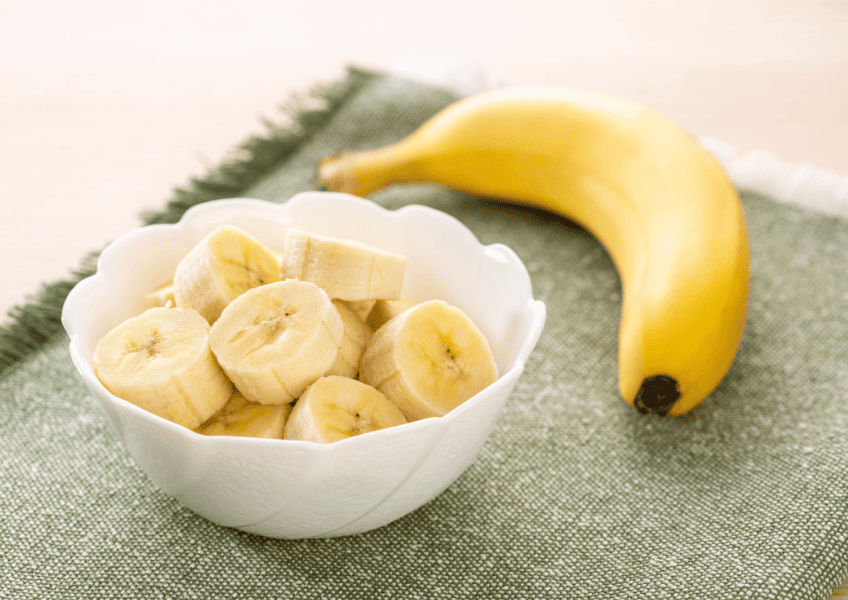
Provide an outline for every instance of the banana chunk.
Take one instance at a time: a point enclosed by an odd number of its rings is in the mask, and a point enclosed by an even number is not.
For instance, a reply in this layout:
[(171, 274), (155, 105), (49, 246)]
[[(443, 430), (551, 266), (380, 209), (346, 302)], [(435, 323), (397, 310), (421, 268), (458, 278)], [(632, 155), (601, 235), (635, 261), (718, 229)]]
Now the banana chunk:
[(331, 301), (338, 311), (343, 323), (344, 330), (342, 342), (335, 362), (326, 375), (337, 375), (356, 379), (358, 375), (360, 360), (365, 347), (371, 335), (371, 330), (355, 313), (345, 302), (338, 300)]
[(444, 415), (498, 379), (498, 371), (488, 341), (463, 311), (440, 300), (431, 300), (409, 308), (388, 322), (372, 335), (361, 358), (360, 379), (376, 388), (398, 407), (410, 421), (424, 418)]
[(158, 307), (169, 307), (176, 306), (174, 295), (173, 281), (168, 281), (158, 286), (149, 292), (144, 297), (144, 301), (143, 308), (146, 309)]
[(352, 301), (343, 301), (348, 307), (352, 309), (357, 316), (365, 323), (377, 301), (376, 299), (368, 299), (370, 300)]
[(404, 256), (386, 252), (361, 243), (327, 237), (291, 228), (287, 232), (282, 270), (282, 277), (313, 282), (326, 291), (331, 298), (352, 301), (376, 299), (399, 299), (402, 290), (405, 270), (408, 259)]
[(233, 300), (248, 290), (264, 284), (280, 281), (280, 264), (268, 248), (246, 232), (231, 226), (221, 226), (210, 233), (181, 260), (177, 267), (173, 281), (175, 302), (178, 308), (194, 308), (211, 324), (216, 321), (225, 307)]
[(191, 429), (196, 428), (224, 406), (232, 391), (232, 386), (210, 350), (209, 339), (210, 326), (196, 311), (173, 308), (153, 308), (116, 326), (97, 343), (93, 358), (94, 371), (103, 384), (112, 394), (161, 417)]
[(396, 300), (377, 300), (366, 319), (367, 324), (375, 331), (391, 319), (417, 304), (416, 300), (403, 296)]
[(313, 283), (290, 279), (254, 288), (240, 295), (227, 306), (210, 330), (210, 346), (222, 367), (240, 392), (249, 400), (263, 404), (285, 404), (295, 399), (312, 383), (327, 372), (335, 363), (343, 339), (344, 327), (339, 313), (325, 292)]
[(291, 410), (290, 404), (274, 405), (263, 405), (247, 400), (240, 392), (235, 391), (222, 409), (195, 431), (201, 434), (209, 436), (229, 436), (252, 437), (274, 439), (282, 439), (286, 422)]
[(372, 387), (356, 380), (339, 376), (322, 377), (311, 385), (297, 402), (285, 427), (285, 439), (330, 443), (358, 435), (406, 423), (406, 419), (399, 409), (380, 392)]

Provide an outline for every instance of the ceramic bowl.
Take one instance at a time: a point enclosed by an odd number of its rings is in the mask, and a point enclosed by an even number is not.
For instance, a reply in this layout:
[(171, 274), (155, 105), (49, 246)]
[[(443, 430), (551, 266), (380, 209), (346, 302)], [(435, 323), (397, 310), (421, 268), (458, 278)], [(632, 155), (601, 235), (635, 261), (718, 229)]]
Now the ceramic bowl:
[[(459, 220), (430, 208), (410, 205), (391, 212), (368, 200), (337, 193), (312, 192), (299, 194), (282, 204), (249, 199), (211, 201), (188, 210), (179, 224), (142, 227), (116, 240), (101, 253), (96, 274), (79, 283), (67, 297), (61, 320), (70, 337), (70, 354), (78, 372), (103, 409), (117, 435), (155, 485), (193, 511), (217, 524), (273, 538), (335, 537), (369, 531), (400, 518), (436, 497), (467, 468), (488, 436), (539, 337), (545, 321), (545, 304), (533, 298), (529, 273), (514, 252), (502, 244), (483, 246)], [(109, 393), (93, 373), (92, 358), (97, 341), (118, 323), (141, 312), (143, 294), (171, 277), (179, 260), (211, 230), (226, 223), (248, 231), (273, 249), (282, 249), (288, 226), (326, 235), (360, 241), (409, 257), (403, 294), (417, 300), (442, 299), (463, 309), (489, 339), (501, 377), (493, 384), (443, 417), (430, 418), (324, 445), (297, 441), (203, 436), (150, 413)]]

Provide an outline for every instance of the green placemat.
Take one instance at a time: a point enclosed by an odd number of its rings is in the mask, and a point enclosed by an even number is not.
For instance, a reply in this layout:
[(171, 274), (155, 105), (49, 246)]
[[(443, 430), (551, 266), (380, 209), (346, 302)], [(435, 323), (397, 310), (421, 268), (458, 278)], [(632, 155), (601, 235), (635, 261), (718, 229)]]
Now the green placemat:
[[(530, 270), (536, 297), (548, 303), (547, 326), (492, 435), (470, 468), (438, 498), (401, 520), (364, 535), (338, 539), (285, 541), (267, 539), (212, 525), (155, 488), (122, 447), (70, 363), (65, 334), (56, 328), (58, 304), (72, 281), (51, 285), (33, 305), (14, 310), (13, 323), (0, 334), (0, 396), (5, 416), (0, 425), (0, 598), (41, 598), (438, 599), (827, 599), (848, 571), (848, 222), (747, 193), (742, 197), (751, 235), (752, 279), (750, 319), (736, 361), (720, 388), (693, 414), (675, 421), (637, 413), (617, 396), (616, 341), (621, 296), (619, 280), (609, 257), (593, 238), (569, 222), (546, 213), (478, 199), (427, 185), (387, 189), (373, 198), (391, 209), (414, 201), (448, 212), (467, 224), (484, 243), (505, 242), (517, 252)], [(249, 141), (233, 161), (179, 191), (163, 212), (146, 216), (148, 222), (173, 222), (191, 204), (214, 198), (248, 196), (280, 201), (299, 191), (314, 189), (315, 163), (325, 155), (382, 145), (400, 138), (456, 98), (446, 90), (353, 69), (346, 78), (315, 95), (321, 106), (298, 110), (294, 124)]]

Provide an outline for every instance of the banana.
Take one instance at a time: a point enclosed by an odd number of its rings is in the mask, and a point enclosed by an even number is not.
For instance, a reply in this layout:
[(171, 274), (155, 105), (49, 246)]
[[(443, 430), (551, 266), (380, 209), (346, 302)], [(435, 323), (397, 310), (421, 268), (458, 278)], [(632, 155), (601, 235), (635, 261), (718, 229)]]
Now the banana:
[(143, 301), (143, 309), (159, 307), (171, 307), (176, 305), (174, 294), (173, 280), (171, 280), (156, 287), (145, 295)]
[(225, 225), (219, 227), (210, 233), (181, 260), (177, 267), (173, 281), (175, 302), (178, 308), (194, 308), (211, 324), (215, 322), (225, 307), (234, 299), (248, 290), (280, 279), (280, 264), (268, 248), (249, 234), (237, 228)]
[(747, 314), (750, 276), (748, 235), (743, 211), (736, 191), (720, 165), (685, 130), (655, 110), (610, 96), (557, 88), (514, 88), (473, 95), (444, 109), (407, 138), (385, 148), (324, 159), (319, 166), (319, 182), (327, 189), (366, 196), (393, 183), (435, 183), (476, 195), (501, 199), (548, 210), (573, 220), (595, 235), (611, 256), (621, 279), (623, 293), (618, 348), (619, 391), (624, 400), (642, 412), (674, 417), (689, 412), (711, 394), (731, 366), (742, 337)]
[(312, 384), (297, 401), (285, 427), (285, 439), (330, 443), (357, 435), (403, 424), (407, 422), (402, 412), (381, 393), (372, 387), (356, 380), (340, 376), (327, 376), (319, 379)]
[(408, 309), (384, 325), (372, 335), (362, 356), (360, 368), (360, 379), (379, 390), (400, 409), (409, 421), (444, 415), (498, 379), (498, 371), (488, 341), (463, 311), (440, 300), (429, 300)]
[(360, 360), (365, 347), (371, 335), (371, 330), (344, 301), (334, 300), (332, 302), (340, 316), (344, 327), (342, 342), (335, 362), (326, 375), (337, 375), (356, 379), (358, 375)]
[(232, 393), (232, 386), (210, 350), (209, 339), (210, 326), (196, 311), (162, 307), (150, 309), (117, 325), (97, 343), (93, 358), (95, 374), (111, 393), (161, 417), (191, 429), (196, 428), (224, 406)]
[(335, 363), (343, 337), (343, 324), (338, 312), (325, 292), (313, 283), (289, 279), (256, 287), (240, 295), (225, 308), (209, 332), (210, 347), (224, 370), (240, 392), (249, 400), (263, 404), (284, 404), (296, 399), (308, 386), (328, 371)]
[(290, 228), (286, 237), (284, 260), (282, 266), (282, 277), (313, 282), (325, 290), (331, 298), (349, 301), (356, 301), (385, 298), (395, 299), (400, 297), (407, 260), (404, 256), (383, 251), (361, 243), (333, 238)]
[(377, 301), (376, 299), (367, 299), (369, 300), (351, 301), (345, 301), (346, 305), (353, 310), (356, 315), (365, 323)]
[(407, 297), (402, 297), (397, 300), (381, 300), (377, 301), (366, 319), (366, 323), (375, 331), (394, 317), (416, 304), (417, 302)]
[(223, 408), (201, 426), (194, 431), (198, 433), (209, 436), (229, 436), (252, 437), (274, 439), (283, 439), (284, 427), (291, 410), (290, 404), (274, 405), (263, 405), (247, 400), (240, 392), (236, 391), (232, 395)]
[(282, 265), (284, 260), (284, 250), (282, 250), (275, 248), (269, 248), (272, 254), (280, 265)]

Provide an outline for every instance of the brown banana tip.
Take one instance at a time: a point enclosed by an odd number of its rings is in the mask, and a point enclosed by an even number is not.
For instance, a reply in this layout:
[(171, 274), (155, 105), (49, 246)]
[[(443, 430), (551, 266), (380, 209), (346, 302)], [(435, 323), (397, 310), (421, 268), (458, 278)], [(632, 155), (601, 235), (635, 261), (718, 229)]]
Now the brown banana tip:
[(344, 155), (340, 156), (326, 157), (319, 162), (317, 170), (317, 187), (322, 191), (326, 191), (349, 192), (351, 186), (347, 172), (347, 161)]
[(634, 400), (634, 406), (642, 414), (655, 414), (665, 417), (680, 397), (678, 382), (672, 377), (665, 375), (654, 375), (643, 380)]

